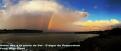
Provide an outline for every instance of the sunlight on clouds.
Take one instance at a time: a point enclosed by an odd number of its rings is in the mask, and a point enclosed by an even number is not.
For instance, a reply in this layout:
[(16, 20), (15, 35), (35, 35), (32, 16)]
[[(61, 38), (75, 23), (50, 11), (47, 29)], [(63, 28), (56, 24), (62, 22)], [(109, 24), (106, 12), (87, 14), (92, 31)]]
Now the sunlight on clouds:
[(51, 11), (56, 11), (54, 12), (59, 11), (57, 10), (61, 8), (59, 7), (62, 7), (55, 2), (51, 1), (47, 2), (49, 1), (42, 1), (36, 0), (38, 1), (29, 1), (28, 3), (24, 3), (22, 6), (22, 8), (28, 11), (48, 11), (46, 12)]
[(112, 27), (109, 27), (120, 23), (120, 21), (115, 19), (110, 19), (112, 20), (97, 20), (95, 21), (89, 20), (81, 22), (81, 21), (74, 22), (74, 26), (75, 25), (81, 26), (92, 30), (98, 29), (96, 30), (102, 30), (107, 29)]
[(0, 22), (0, 26), (2, 24), (4, 25), (3, 29), (18, 29), (20, 28), (23, 29), (21, 28), (26, 29), (36, 29), (49, 31), (53, 30), (60, 31), (76, 31), (80, 28), (77, 28), (77, 26), (71, 24), (74, 22), (81, 19), (81, 18), (85, 18), (88, 14), (89, 13), (77, 10), (74, 10), (70, 8), (63, 7), (63, 5), (59, 4), (57, 1), (53, 0), (30, 0), (32, 1), (25, 0), (21, 0), (20, 3), (19, 3), (15, 5), (10, 5), (12, 4), (8, 1), (5, 3), (7, 3), (5, 11), (7, 11), (4, 13), (6, 13), (3, 17), (3, 18), (0, 19), (2, 19), (4, 18), (6, 20), (2, 21), (4, 20), (0, 20), (3, 22), (1, 24)]
[(82, 11), (84, 10), (84, 8), (81, 12), (80, 10), (72, 10), (71, 8), (67, 8), (57, 2), (58, 1), (52, 0), (35, 0), (27, 1), (29, 0), (25, 0), (15, 5), (12, 5), (8, 7), (5, 8), (7, 9), (3, 11), (5, 12), (0, 12), (0, 28), (1, 26), (4, 30), (4, 28), (14, 29), (18, 28), (17, 29), (21, 28), (26, 29), (36, 29), (50, 31), (63, 31), (61, 32), (66, 31), (94, 31), (108, 29), (113, 28), (110, 26), (116, 25), (120, 23), (120, 21), (116, 19), (106, 20), (95, 20), (97, 21), (89, 20), (83, 20), (83, 18), (85, 18), (90, 14), (87, 12)]
[(79, 28), (76, 27), (79, 27), (71, 24), (76, 21), (82, 19), (80, 18), (84, 18), (88, 15), (87, 12), (80, 12), (82, 13), (78, 12), (66, 11), (62, 12), (56, 13), (51, 17), (50, 23), (49, 21), (48, 29), (51, 30), (56, 30), (56, 31), (60, 30), (65, 31), (78, 31)]
[(121, 22), (115, 19), (110, 19), (112, 20), (98, 20), (94, 21), (90, 20), (82, 22), (77, 22), (73, 23), (76, 25), (87, 26), (109, 26), (113, 25), (118, 24)]

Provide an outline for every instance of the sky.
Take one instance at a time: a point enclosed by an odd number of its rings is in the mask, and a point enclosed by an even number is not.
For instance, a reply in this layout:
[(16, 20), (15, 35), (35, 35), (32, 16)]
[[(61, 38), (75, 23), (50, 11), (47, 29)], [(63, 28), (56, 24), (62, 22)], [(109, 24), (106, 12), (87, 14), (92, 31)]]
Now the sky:
[[(115, 26), (120, 25), (121, 17), (121, 0), (31, 0), (33, 1), (29, 0), (0, 0), (0, 10), (2, 10), (0, 15), (2, 15), (0, 21), (1, 21), (0, 24), (1, 24), (0, 27), (2, 29), (8, 28), (12, 29), (21, 28), (25, 28), (38, 29), (38, 26), (40, 30), (43, 26), (45, 24), (46, 24), (48, 19), (49, 22), (43, 29), (45, 29), (53, 31), (96, 31), (108, 29), (112, 28), (112, 26)], [(46, 21), (39, 21), (39, 19), (46, 20)], [(48, 18), (50, 19), (49, 21)], [(17, 24), (20, 23), (22, 24)], [(49, 16), (50, 14), (51, 16)], [(52, 17), (50, 18), (48, 17)], [(41, 25), (42, 23), (43, 25)], [(30, 1), (32, 2), (29, 2)], [(6, 14), (3, 14), (4, 13)], [(42, 19), (43, 18), (45, 19)], [(21, 20), (18, 20), (19, 19)]]
[[(82, 10), (84, 10), (90, 13), (88, 20), (89, 19), (93, 20), (102, 19), (110, 19), (114, 18), (120, 20), (121, 20), (120, 16), (121, 17), (120, 12), (121, 14), (121, 12), (120, 8), (121, 10), (121, 0), (100, 0), (102, 1), (98, 0), (58, 0), (57, 2), (65, 6), (65, 7), (69, 7), (73, 9)], [(10, 1), (14, 4), (16, 4), (20, 1), (22, 0), (12, 0)], [(0, 6), (1, 8), (4, 4), (4, 0), (0, 0)]]
[(120, 16), (121, 18), (120, 12), (121, 14), (121, 0), (60, 0), (58, 1), (66, 7), (69, 7), (74, 9), (83, 10), (83, 9), (88, 12), (90, 13), (88, 20), (89, 19), (93, 20), (97, 20), (104, 19), (102, 20), (107, 19), (112, 19), (112, 18), (116, 19), (121, 20)]

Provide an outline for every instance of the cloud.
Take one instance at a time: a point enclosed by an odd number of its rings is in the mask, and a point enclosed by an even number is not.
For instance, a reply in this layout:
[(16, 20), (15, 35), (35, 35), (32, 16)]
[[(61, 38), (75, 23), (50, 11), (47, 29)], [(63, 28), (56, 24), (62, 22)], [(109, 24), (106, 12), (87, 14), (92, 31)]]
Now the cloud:
[(65, 32), (70, 31), (95, 31), (109, 29), (118, 24), (120, 24), (120, 21), (115, 19), (107, 20), (98, 20), (94, 21), (90, 20), (83, 20), (83, 18), (85, 18), (90, 13), (86, 12), (85, 12), (77, 10), (73, 10), (70, 8), (62, 7), (64, 6), (60, 4), (55, 0), (29, 0), (31, 1), (25, 0), (21, 0), (23, 1), (19, 1), (21, 2), (15, 5), (11, 5), (9, 1), (7, 1), (8, 5), (6, 5), (6, 8), (3, 12), (3, 9), (0, 13), (0, 28), (3, 29), (37, 29), (47, 31), (63, 31), (61, 32), (67, 31)]
[(15, 5), (10, 5), (12, 4), (8, 1), (7, 0), (8, 5), (6, 5), (6, 9), (1, 11), (0, 12), (0, 28), (3, 29), (37, 29), (47, 31), (63, 31), (61, 32), (68, 31), (95, 31), (109, 29), (118, 24), (120, 24), (120, 21), (115, 19), (107, 20), (98, 20), (94, 21), (90, 20), (84, 20), (82, 19), (86, 17), (90, 13), (86, 12), (85, 12), (77, 10), (73, 10), (70, 8), (62, 7), (64, 6), (60, 4), (55, 0), (29, 0), (31, 1), (27, 0), (21, 0), (20, 3), (19, 3)]
[[(72, 24), (72, 23), (76, 21), (80, 21), (81, 18), (86, 18), (84, 16), (88, 14), (85, 12), (81, 13), (75, 12), (66, 11), (66, 12), (59, 13), (55, 13), (52, 17), (51, 19), (52, 21), (51, 20), (48, 28), (55, 31), (56, 30), (56, 31), (60, 30), (58, 31), (76, 31), (80, 28), (76, 28), (78, 27)], [(55, 29), (59, 29), (57, 30)]]
[[(82, 18), (86, 17), (89, 14), (86, 12), (84, 12), (76, 10), (71, 10), (73, 9), (63, 7), (63, 5), (59, 4), (57, 4), (59, 3), (55, 1), (57, 0), (35, 0), (29, 1), (23, 0), (25, 1), (19, 1), (21, 2), (15, 5), (12, 5), (8, 4), (8, 6), (7, 6), (5, 11), (6, 11), (2, 19), (6, 19), (3, 21), (3, 25), (5, 25), (1, 28), (12, 29), (20, 29), (18, 28), (23, 29), (21, 28), (26, 29), (36, 29), (49, 31), (53, 30), (60, 31), (70, 31), (78, 29), (75, 25), (72, 25), (72, 23), (76, 21), (81, 19)], [(9, 3), (9, 1), (6, 2)]]
[(79, 26), (82, 27), (83, 27), (82, 30), (91, 31), (104, 30), (113, 28), (111, 27), (113, 26), (121, 23), (119, 20), (115, 19), (110, 19), (112, 20), (97, 20), (95, 21), (89, 20), (81, 22), (80, 21), (74, 22), (74, 24)]

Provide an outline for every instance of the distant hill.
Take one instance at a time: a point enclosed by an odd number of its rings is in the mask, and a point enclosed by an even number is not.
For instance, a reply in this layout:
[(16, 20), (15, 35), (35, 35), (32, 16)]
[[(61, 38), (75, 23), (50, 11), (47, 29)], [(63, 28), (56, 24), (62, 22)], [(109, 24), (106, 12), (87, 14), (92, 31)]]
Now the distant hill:
[(12, 30), (2, 29), (4, 30), (0, 30), (0, 33), (42, 33), (44, 31), (38, 30), (34, 30), (22, 29), (10, 29)]
[(71, 33), (76, 34), (96, 34), (109, 35), (120, 35), (121, 33), (121, 28), (114, 28), (110, 30), (100, 31), (95, 31), (81, 32), (44, 32), (41, 30), (36, 30), (22, 29), (13, 29), (7, 30), (9, 29), (4, 29), (0, 30), (0, 33), (60, 33), (73, 34)]

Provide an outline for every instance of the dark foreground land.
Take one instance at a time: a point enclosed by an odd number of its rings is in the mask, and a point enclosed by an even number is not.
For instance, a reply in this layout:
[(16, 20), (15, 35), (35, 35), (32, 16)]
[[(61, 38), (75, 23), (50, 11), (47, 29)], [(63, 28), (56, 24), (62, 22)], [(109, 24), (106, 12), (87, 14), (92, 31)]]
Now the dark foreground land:
[[(1, 43), (2, 45), (9, 44), (64, 44), (62, 43), (66, 44), (75, 45), (80, 45), (80, 47), (71, 47), (55, 48), (47, 48), (43, 47), (45, 48), (40, 47), (34, 48), (36, 47), (26, 47), (26, 50), (20, 50), (17, 51), (24, 51), (28, 50), (26, 51), (121, 51), (121, 29), (119, 28), (115, 28), (111, 30), (99, 31), (83, 32), (63, 32), (62, 34), (60, 33), (62, 35), (55, 35), (59, 33), (60, 32), (55, 32), (57, 33), (51, 32), (46, 34), (43, 32), (39, 30), (24, 30), (26, 29), (22, 30), (19, 29), (15, 30), (0, 30), (1, 36), (0, 35)], [(25, 32), (28, 33), (28, 32), (31, 33), (31, 32), (34, 33), (40, 33), (38, 34), (40, 35), (36, 34), (36, 37), (35, 35), (27, 36), (30, 34), (25, 35), (27, 34), (24, 34)], [(4, 33), (11, 33), (13, 34), (14, 32), (15, 35), (7, 35), (5, 37)], [(53, 35), (47, 35), (49, 34), (53, 34), (53, 33), (55, 34)], [(83, 34), (85, 35), (86, 33), (86, 36), (80, 35)], [(88, 35), (91, 34), (95, 36), (93, 36), (89, 35), (91, 36)], [(12, 51), (16, 51), (18, 50), (10, 50)], [(17, 36), (14, 36), (16, 35), (15, 32), (16, 34), (17, 32)], [(4, 51), (6, 50), (1, 50)], [(8, 51), (7, 49), (6, 51)], [(21, 34), (18, 34), (19, 33)]]

